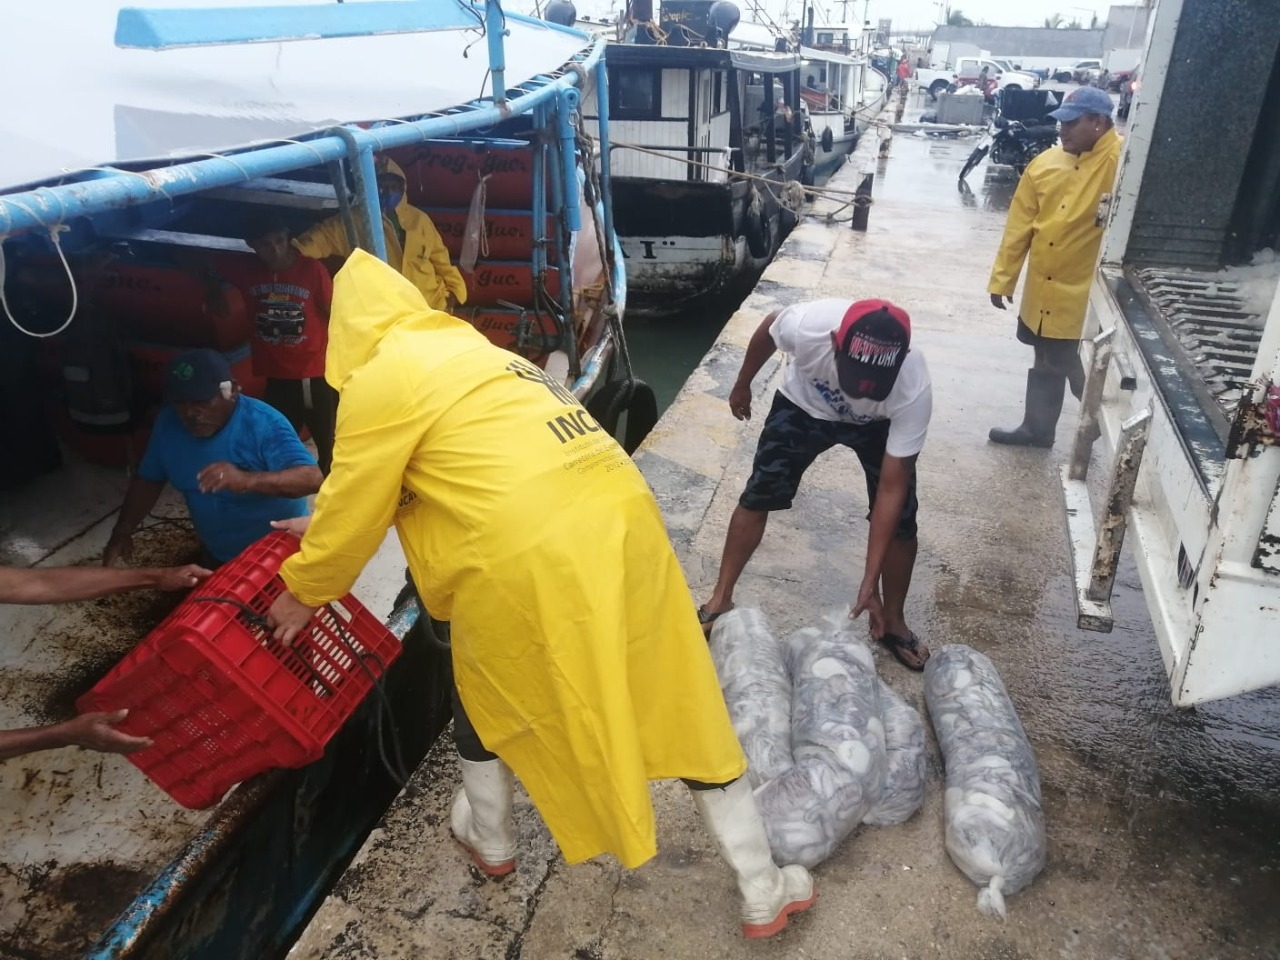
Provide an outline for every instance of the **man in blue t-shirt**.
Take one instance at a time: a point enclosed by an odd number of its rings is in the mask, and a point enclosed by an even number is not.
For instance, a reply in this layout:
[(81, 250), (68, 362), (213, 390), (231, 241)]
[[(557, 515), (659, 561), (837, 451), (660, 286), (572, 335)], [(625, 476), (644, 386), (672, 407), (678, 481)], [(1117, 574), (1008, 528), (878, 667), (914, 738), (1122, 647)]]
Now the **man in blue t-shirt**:
[(224, 563), (271, 530), (270, 521), (306, 515), (306, 497), (319, 489), (323, 478), (317, 464), (285, 417), (267, 404), (242, 395), (224, 356), (211, 349), (189, 351), (175, 358), (167, 371), (165, 396), (168, 403), (158, 416), (146, 451), (128, 491), (102, 560), (105, 566), (132, 558), (132, 532), (153, 508), (167, 481), (183, 494), (197, 534), (212, 565)]

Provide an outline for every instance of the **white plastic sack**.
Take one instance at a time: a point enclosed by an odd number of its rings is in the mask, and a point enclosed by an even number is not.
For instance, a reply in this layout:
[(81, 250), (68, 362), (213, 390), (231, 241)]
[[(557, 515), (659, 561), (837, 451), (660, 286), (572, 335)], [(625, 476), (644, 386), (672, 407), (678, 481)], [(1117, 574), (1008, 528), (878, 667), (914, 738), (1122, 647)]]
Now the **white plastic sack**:
[(826, 859), (881, 799), (885, 777), (884, 725), (880, 713), (879, 684), (869, 648), (839, 624), (824, 630), (804, 629), (788, 639), (783, 652), (792, 681), (791, 728), (793, 769), (757, 790), (757, 801), (776, 861), (812, 867)]
[[(711, 634), (711, 650), (733, 724), (750, 763), (748, 772), (777, 863), (813, 866), (825, 860), (861, 822), (897, 823), (909, 818), (922, 803), (924, 784), (923, 726), (918, 714), (877, 678), (871, 651), (856, 635), (844, 609), (827, 616), (825, 629), (804, 628), (779, 645), (759, 610), (738, 609), (719, 617)], [(895, 792), (888, 796), (886, 781)]]
[(713, 629), (711, 653), (734, 728), (748, 761), (748, 776), (753, 789), (783, 774), (793, 766), (791, 744), (791, 684), (783, 664), (781, 646), (771, 632), (761, 610), (741, 608), (729, 611), (718, 618)]
[(886, 772), (884, 789), (880, 799), (863, 821), (867, 825), (884, 826), (903, 823), (916, 813), (923, 804), (926, 772), (923, 723), (917, 711), (882, 680), (878, 684), (885, 732)]
[(926, 704), (944, 759), (946, 774), (944, 805), (946, 849), (960, 870), (981, 888), (977, 904), (983, 914), (1006, 916), (1004, 895), (1017, 892), (1029, 884), (1045, 865), (1046, 847), (1040, 787), (1035, 759), (1024, 731), (996, 669), (988, 658), (964, 645), (948, 645), (932, 655), (924, 670)]

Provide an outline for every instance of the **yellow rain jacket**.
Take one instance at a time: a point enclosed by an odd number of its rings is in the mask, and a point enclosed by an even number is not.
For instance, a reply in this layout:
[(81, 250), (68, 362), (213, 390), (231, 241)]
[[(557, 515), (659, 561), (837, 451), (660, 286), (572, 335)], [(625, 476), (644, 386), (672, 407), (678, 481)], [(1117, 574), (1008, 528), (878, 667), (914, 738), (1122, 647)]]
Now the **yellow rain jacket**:
[(633, 462), (561, 384), (532, 364), (493, 345), (466, 322), (427, 308), (415, 287), (364, 251), (355, 251), (335, 279), (325, 378), (341, 392), (333, 462), (299, 553), (284, 563), (280, 575), (302, 603), (314, 606), (344, 595), (394, 522), (420, 594), (433, 616), (452, 621), (453, 665), (462, 702), (483, 742), (515, 770), (570, 863), (608, 851), (630, 868), (655, 855), (655, 828), (647, 779), (683, 777), (721, 784), (742, 775), (746, 764), (727, 712), (692, 600), (653, 496)]
[(1001, 245), (991, 274), (988, 293), (1012, 297), (1024, 261), (1030, 253), (1019, 314), (1026, 326), (1041, 336), (1054, 339), (1079, 339), (1082, 333), (1089, 292), (1104, 231), (1097, 221), (1101, 197), (1113, 190), (1122, 141), (1112, 128), (1086, 153), (1074, 157), (1057, 145), (1034, 159), (1023, 174), (1012, 201)]
[[(451, 293), (459, 304), (466, 303), (467, 291), (461, 272), (451, 263), (446, 245), (429, 216), (409, 203), (403, 196), (394, 211), (406, 238), (402, 245), (391, 218), (383, 214), (382, 219), (388, 262), (420, 290), (431, 308), (443, 310)], [(303, 254), (318, 259), (330, 257), (347, 257), (352, 251), (341, 216), (335, 216), (321, 222), (295, 239), (292, 244)], [(404, 179), (403, 170), (392, 161), (386, 161), (389, 170)]]

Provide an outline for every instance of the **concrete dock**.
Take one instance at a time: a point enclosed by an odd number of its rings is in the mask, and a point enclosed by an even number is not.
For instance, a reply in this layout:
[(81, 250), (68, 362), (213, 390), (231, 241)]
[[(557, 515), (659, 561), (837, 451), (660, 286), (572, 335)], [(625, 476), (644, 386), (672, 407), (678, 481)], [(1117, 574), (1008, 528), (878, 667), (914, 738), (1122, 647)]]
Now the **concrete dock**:
[[(636, 457), (660, 502), (695, 596), (705, 600), (715, 577), (727, 520), (750, 469), (757, 434), (779, 375), (776, 359), (756, 378), (753, 422), (736, 422), (726, 402), (750, 334), (771, 309), (814, 297), (887, 297), (907, 309), (934, 382), (935, 414), (919, 465), (920, 551), (907, 618), (934, 650), (953, 641), (985, 651), (1001, 671), (1038, 756), (1048, 834), (1048, 867), (1029, 889), (1010, 898), (1008, 920), (985, 918), (975, 908), (976, 888), (952, 865), (943, 847), (941, 763), (930, 734), (929, 785), (924, 810), (901, 827), (860, 828), (815, 872), (820, 901), (772, 941), (746, 942), (737, 933), (737, 892), (680, 783), (654, 783), (660, 855), (632, 872), (605, 858), (568, 868), (526, 798), (518, 799), (519, 867), (511, 878), (489, 882), (470, 866), (449, 838), (448, 810), (458, 779), (448, 737), (438, 744), (289, 954), (291, 958), (468, 958), (614, 960), (649, 958), (952, 958), (994, 960), (1104, 958), (1280, 958), (1280, 692), (1271, 690), (1183, 713), (1171, 708), (1162, 664), (1133, 564), (1122, 565), (1115, 592), (1116, 632), (1105, 636), (1077, 631), (1057, 477), (1075, 410), (1069, 398), (1054, 452), (1007, 449), (986, 442), (989, 427), (1018, 423), (1029, 350), (1013, 340), (1014, 313), (994, 311), (984, 290), (1014, 183), (981, 167), (970, 176), (971, 192), (957, 192), (956, 176), (974, 141), (898, 135), (878, 162), (874, 129), (831, 187), (850, 190), (868, 165), (877, 171), (868, 233), (851, 231), (846, 210), (827, 223), (823, 203), (799, 226)], [(838, 449), (812, 468), (792, 510), (775, 516), (737, 591), (737, 605), (761, 607), (778, 633), (817, 623), (824, 612), (851, 603), (864, 562), (866, 501), (861, 473), (853, 454)], [(879, 674), (924, 714), (920, 678), (877, 649)]]

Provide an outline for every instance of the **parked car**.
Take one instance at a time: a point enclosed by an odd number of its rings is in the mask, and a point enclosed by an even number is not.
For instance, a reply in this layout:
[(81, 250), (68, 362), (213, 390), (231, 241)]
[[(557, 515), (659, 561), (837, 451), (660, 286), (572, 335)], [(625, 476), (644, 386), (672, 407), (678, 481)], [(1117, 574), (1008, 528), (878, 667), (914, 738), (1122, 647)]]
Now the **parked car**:
[(955, 70), (948, 68), (942, 69), (917, 67), (914, 73), (914, 82), (917, 88), (928, 92), (931, 98), (936, 100), (939, 94), (955, 86), (957, 81)]
[(1053, 81), (1061, 83), (1075, 82), (1084, 83), (1090, 83), (1101, 71), (1102, 65), (1100, 60), (1095, 59), (1078, 60), (1072, 67), (1055, 69), (1053, 73)]
[(1078, 84), (1085, 85), (1092, 84), (1102, 72), (1102, 61), (1095, 59), (1078, 61), (1072, 68), (1073, 78)]
[(1106, 88), (1112, 92), (1123, 93), (1125, 87), (1133, 78), (1136, 71), (1136, 67), (1123, 70), (1120, 70), (1110, 74)]
[(961, 57), (956, 60), (956, 82), (958, 86), (976, 83), (984, 66), (988, 68), (988, 76), (995, 79), (997, 88), (1001, 90), (1011, 90), (1034, 89), (1039, 86), (1039, 78), (1033, 74), (1016, 71), (1003, 67), (1000, 61), (985, 58), (971, 57)]

